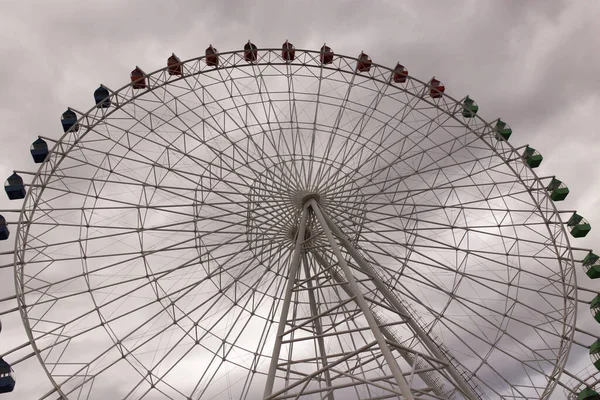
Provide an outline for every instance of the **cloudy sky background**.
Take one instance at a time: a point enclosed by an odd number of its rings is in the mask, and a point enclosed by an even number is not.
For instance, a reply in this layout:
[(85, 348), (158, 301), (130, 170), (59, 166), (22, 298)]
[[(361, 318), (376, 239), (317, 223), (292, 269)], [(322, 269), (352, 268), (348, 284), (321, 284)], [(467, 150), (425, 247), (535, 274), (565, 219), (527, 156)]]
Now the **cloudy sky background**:
[[(336, 53), (357, 56), (363, 49), (375, 62), (392, 67), (399, 61), (415, 76), (425, 81), (434, 75), (445, 83), (447, 92), (456, 99), (468, 94), (480, 105), (480, 114), (489, 121), (501, 116), (513, 128), (512, 145), (530, 144), (545, 156), (538, 173), (541, 177), (555, 175), (569, 186), (572, 194), (558, 206), (564, 210), (577, 210), (589, 220), (593, 228), (587, 238), (574, 241), (574, 246), (600, 249), (600, 145), (600, 134), (597, 120), (600, 116), (600, 1), (492, 1), (468, 0), (451, 2), (382, 0), (362, 1), (263, 1), (251, 2), (228, 0), (211, 2), (142, 0), (89, 2), (73, 0), (38, 1), (0, 0), (0, 178), (6, 178), (15, 170), (35, 171), (36, 167), (29, 154), (29, 145), (39, 135), (59, 138), (62, 133), (59, 118), (68, 105), (84, 111), (93, 106), (93, 92), (101, 82), (114, 90), (128, 83), (130, 72), (136, 65), (149, 72), (163, 67), (172, 51), (183, 60), (202, 55), (210, 42), (221, 51), (236, 50), (250, 38), (259, 47), (279, 47), (288, 38), (297, 48), (318, 49), (325, 41)], [(17, 366), (17, 391), (1, 399), (34, 399), (50, 388), (34, 358)], [(0, 354), (26, 340), (18, 313), (2, 316), (3, 331), (0, 337)], [(12, 270), (5, 268), (0, 269), (0, 298), (14, 295)], [(584, 303), (577, 326), (600, 333)], [(591, 364), (581, 348), (570, 361), (572, 373)], [(22, 205), (0, 195), (0, 210), (15, 209)], [(579, 285), (589, 288), (599, 287), (578, 269)], [(11, 242), (0, 242), (0, 253), (11, 250)], [(15, 306), (14, 302), (0, 302), (2, 311)], [(19, 214), (2, 212), (13, 223)], [(3, 255), (0, 264), (10, 263), (10, 258)], [(563, 398), (559, 387), (556, 398)], [(24, 348), (19, 356), (31, 351)]]

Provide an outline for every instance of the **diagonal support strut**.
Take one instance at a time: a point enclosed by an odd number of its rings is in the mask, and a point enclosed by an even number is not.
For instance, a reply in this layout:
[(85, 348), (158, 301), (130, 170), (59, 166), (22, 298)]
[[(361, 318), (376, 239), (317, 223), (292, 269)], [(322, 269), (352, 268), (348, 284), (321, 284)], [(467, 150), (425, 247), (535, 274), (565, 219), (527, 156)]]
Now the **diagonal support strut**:
[[(325, 214), (321, 213), (318, 204), (312, 199), (311, 208), (323, 219), (325, 223), (338, 238), (345, 249), (356, 262), (366, 275), (371, 277), (377, 288), (401, 315), (410, 315), (407, 310), (397, 297), (391, 293), (390, 289), (380, 278), (364, 258), (354, 247), (339, 228)], [(473, 390), (456, 369), (439, 349), (439, 348), (415, 321), (411, 318), (407, 318), (407, 323), (434, 356), (448, 364), (447, 371), (453, 379), (464, 396), (471, 400), (476, 400), (480, 397), (475, 394)]]
[(301, 215), (300, 224), (298, 228), (294, 252), (289, 271), (282, 309), (273, 351), (263, 397), (265, 399), (269, 398), (272, 394), (281, 348), (284, 333), (292, 296), (292, 290), (295, 283), (297, 274), (302, 256), (302, 245), (305, 239), (306, 225), (308, 217), (308, 204), (305, 204)]
[(345, 276), (349, 286), (355, 297), (355, 301), (359, 306), (365, 317), (373, 334), (399, 388), (402, 395), (408, 400), (414, 400), (414, 397), (406, 380), (379, 327), (375, 318), (372, 313), (353, 276), (350, 269), (337, 244), (323, 214), (314, 198), (310, 198), (306, 204), (309, 204), (325, 234), (333, 252), (338, 260), (339, 265)]

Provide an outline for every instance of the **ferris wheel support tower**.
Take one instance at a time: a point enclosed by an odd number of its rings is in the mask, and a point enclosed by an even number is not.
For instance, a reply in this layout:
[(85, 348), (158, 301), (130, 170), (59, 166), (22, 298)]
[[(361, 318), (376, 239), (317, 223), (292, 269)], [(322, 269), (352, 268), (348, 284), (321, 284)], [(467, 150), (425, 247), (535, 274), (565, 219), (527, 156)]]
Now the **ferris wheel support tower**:
[[(414, 399), (410, 386), (392, 352), (403, 347), (398, 343), (393, 342), (393, 336), (372, 311), (357, 284), (351, 270), (338, 245), (336, 238), (361, 269), (364, 274), (370, 277), (377, 288), (393, 306), (441, 365), (444, 365), (447, 372), (454, 380), (457, 388), (467, 399), (474, 400), (479, 398), (438, 347), (412, 318), (397, 296), (393, 295), (389, 289), (360, 253), (354, 247), (344, 234), (322, 210), (318, 202), (319, 194), (305, 196), (300, 220), (296, 230), (297, 234), (291, 267), (289, 272), (285, 295), (264, 395), (264, 399), (272, 399), (285, 392), (287, 388), (273, 395), (273, 387), (275, 380), (293, 292), (301, 265), (303, 261), (308, 272), (304, 243), (310, 240), (311, 233), (307, 229), (308, 213), (314, 214), (343, 272), (343, 276), (333, 275), (339, 283), (344, 286), (360, 308), (368, 322), (370, 330), (382, 352), (385, 360), (399, 389), (398, 394), (410, 400)], [(331, 388), (325, 347), (320, 337), (319, 346), (327, 379), (328, 398), (332, 400), (335, 387)], [(445, 395), (430, 377), (428, 370), (419, 373), (425, 382), (430, 383), (431, 389), (440, 397)], [(318, 263), (325, 269), (331, 269), (331, 265), (325, 265), (325, 260), (318, 255), (314, 255)], [(316, 312), (315, 303), (311, 301), (313, 316), (316, 322), (321, 316)], [(410, 361), (408, 353), (400, 351), (404, 358)], [(309, 295), (313, 294), (312, 286), (309, 291)], [(418, 355), (412, 362), (418, 360)], [(321, 335), (319, 328), (316, 332)], [(412, 378), (414, 371), (409, 375)], [(346, 282), (341, 281), (345, 278)]]

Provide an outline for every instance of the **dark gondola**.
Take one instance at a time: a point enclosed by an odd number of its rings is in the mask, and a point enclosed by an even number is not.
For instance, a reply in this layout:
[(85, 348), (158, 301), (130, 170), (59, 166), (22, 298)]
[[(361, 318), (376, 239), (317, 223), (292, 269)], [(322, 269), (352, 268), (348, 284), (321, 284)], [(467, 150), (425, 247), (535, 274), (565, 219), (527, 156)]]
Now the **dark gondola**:
[(360, 72), (368, 72), (370, 69), (372, 64), (372, 60), (371, 59), (368, 55), (363, 52), (362, 51), (358, 58), (357, 67), (357, 71)]
[(146, 79), (145, 74), (140, 68), (136, 66), (136, 68), (132, 71), (130, 75), (133, 89), (145, 89), (146, 87)]
[(63, 127), (64, 132), (66, 132), (70, 130), (70, 128), (72, 132), (77, 132), (79, 128), (79, 126), (77, 122), (77, 116), (74, 111), (73, 111), (69, 108), (62, 114), (61, 119), (61, 123)]
[(39, 138), (32, 143), (30, 150), (32, 156), (35, 163), (41, 163), (45, 160), (49, 153), (48, 145), (43, 139)]
[(212, 44), (206, 49), (205, 54), (205, 61), (208, 66), (218, 67), (219, 61), (218, 50), (212, 46)]
[(174, 53), (171, 54), (173, 55), (169, 57), (167, 61), (168, 71), (169, 75), (174, 76), (172, 75), (178, 76), (182, 75), (183, 70), (182, 66), (181, 61)]
[(97, 108), (109, 108), (111, 105), (110, 92), (103, 86), (101, 84), (99, 88), (95, 90), (94, 94), (94, 98), (95, 102)]
[[(1, 215), (0, 216), (0, 240), (6, 240), (9, 238), (10, 234), (5, 218)], [(0, 323), (0, 332), (1, 330), (1, 321)]]
[(0, 357), (0, 393), (8, 393), (13, 391), (15, 386), (16, 380), (15, 382), (14, 372), (9, 364)]
[(289, 62), (294, 60), (295, 58), (295, 47), (290, 43), (286, 40), (284, 44), (282, 46), (282, 57), (285, 61)]
[(257, 50), (257, 46), (252, 43), (249, 41), (245, 44), (244, 49), (244, 59), (249, 62), (253, 62), (257, 61), (258, 54)]
[(320, 49), (320, 62), (323, 64), (329, 64), (333, 62), (334, 54), (333, 50), (329, 47), (325, 45)]
[(14, 173), (6, 180), (5, 185), (5, 190), (9, 199), (11, 200), (22, 199), (26, 196), (26, 191), (24, 185), (23, 180), (18, 174)]
[(394, 70), (393, 77), (393, 81), (396, 83), (405, 83), (407, 79), (408, 73), (408, 72), (404, 66), (399, 63), (398, 62)]

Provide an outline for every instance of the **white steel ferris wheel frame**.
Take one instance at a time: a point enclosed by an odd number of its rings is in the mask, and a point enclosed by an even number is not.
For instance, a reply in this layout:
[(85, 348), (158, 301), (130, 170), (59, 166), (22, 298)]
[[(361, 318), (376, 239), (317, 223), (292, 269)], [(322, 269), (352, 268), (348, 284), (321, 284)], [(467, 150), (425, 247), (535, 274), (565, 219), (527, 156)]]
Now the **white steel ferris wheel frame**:
[[(470, 382), (469, 373), (432, 332), (426, 332), (413, 311), (399, 299), (352, 241), (324, 211), (317, 195), (302, 197), (302, 214), (296, 230), (294, 251), (287, 277), (287, 283), (264, 394), (265, 399), (287, 398), (286, 391), (307, 381), (300, 380), (285, 389), (275, 390), (274, 385), (280, 363), (279, 357), (284, 339), (294, 328), (290, 327), (288, 317), (293, 291), (298, 289), (301, 269), (305, 269), (305, 284), (310, 286), (307, 255), (324, 270), (331, 270), (331, 278), (351, 297), (363, 314), (375, 341), (370, 345), (377, 345), (391, 375), (380, 378), (385, 382), (392, 381), (397, 387), (396, 395), (408, 399), (419, 398), (416, 394), (426, 392), (411, 387), (412, 375), (419, 375), (435, 398), (451, 398), (456, 394), (468, 399), (476, 399), (482, 396)], [(516, 182), (526, 188), (536, 210), (546, 223), (548, 236), (560, 261), (560, 274), (553, 282), (562, 286), (564, 297), (560, 353), (541, 398), (546, 398), (552, 393), (563, 370), (573, 339), (576, 316), (577, 293), (572, 250), (558, 210), (549, 198), (541, 179), (523, 162), (519, 151), (506, 141), (496, 142), (494, 128), (478, 116), (473, 119), (474, 123), (467, 127), (463, 122), (452, 116), (463, 110), (460, 102), (444, 94), (443, 101), (437, 102), (427, 98), (430, 86), (426, 83), (409, 76), (403, 87), (405, 92), (455, 119), (492, 150), (513, 174)], [(61, 163), (89, 130), (101, 123), (107, 116), (157, 88), (167, 89), (174, 81), (212, 72), (216, 69), (201, 63), (204, 56), (183, 62), (183, 77), (170, 77), (166, 67), (147, 75), (147, 89), (133, 91), (131, 84), (111, 93), (112, 108), (108, 109), (93, 108), (86, 113), (81, 113), (78, 132), (68, 131), (57, 143), (50, 155), (33, 178), (20, 216), (15, 245), (15, 281), (19, 306), (29, 339), (50, 380), (56, 384), (41, 355), (42, 349), (38, 349), (27, 312), (29, 307), (23, 295), (28, 292), (25, 268), (32, 261), (26, 254), (30, 237), (30, 227), (35, 224), (35, 214), (46, 186)], [(403, 346), (397, 341), (381, 316), (377, 315), (357, 284), (355, 274), (348, 265), (349, 260), (370, 280), (402, 323), (406, 324), (427, 349), (428, 355)], [(296, 50), (296, 60), (283, 61), (280, 49), (258, 49), (259, 59), (250, 66), (259, 69), (264, 66), (302, 66), (334, 71), (349, 75), (356, 75), (355, 58), (336, 55), (332, 65), (320, 65), (318, 51)], [(321, 370), (327, 382), (322, 392), (331, 400), (336, 386), (331, 381), (333, 375), (340, 376), (351, 372), (337, 368), (340, 361), (330, 364), (317, 318), (313, 321), (316, 334), (313, 338), (319, 343)], [(335, 272), (330, 260), (316, 253), (303, 249), (316, 228), (326, 238), (326, 242), (335, 256), (339, 272)], [(223, 71), (249, 67), (241, 51), (220, 53), (219, 69)], [(393, 70), (373, 63), (370, 72), (364, 75), (381, 88), (391, 84)], [(413, 366), (413, 371), (406, 373), (400, 368), (394, 351)], [(311, 311), (316, 316), (327, 312), (320, 311), (312, 295), (313, 290), (307, 290)], [(439, 375), (454, 385), (453, 391), (449, 391), (439, 383)], [(306, 236), (309, 214), (318, 222)], [(67, 399), (60, 386), (56, 385), (55, 392)], [(351, 258), (342, 255), (342, 248)], [(375, 386), (381, 384), (375, 381), (369, 383)]]

